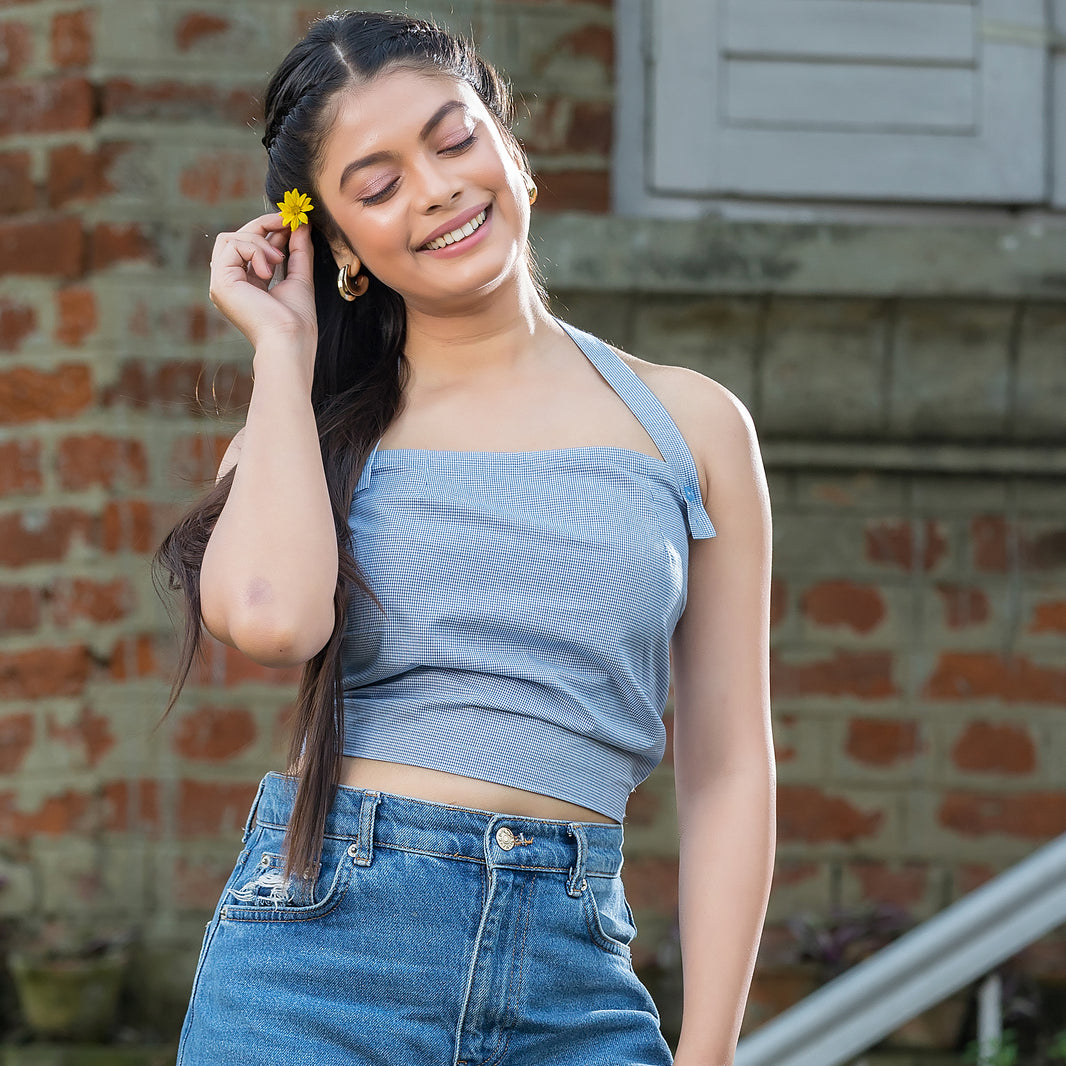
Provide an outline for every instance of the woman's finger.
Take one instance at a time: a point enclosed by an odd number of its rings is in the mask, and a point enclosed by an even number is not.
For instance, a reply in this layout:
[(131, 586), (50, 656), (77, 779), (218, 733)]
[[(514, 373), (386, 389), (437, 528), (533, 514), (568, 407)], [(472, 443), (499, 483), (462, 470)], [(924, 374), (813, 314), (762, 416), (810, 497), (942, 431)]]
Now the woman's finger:
[(300, 225), (290, 236), (288, 240), (288, 260), (286, 272), (286, 277), (297, 277), (308, 282), (312, 280), (312, 244), (309, 227)]
[(226, 234), (219, 236), (212, 264), (220, 267), (243, 266), (251, 263), (258, 275), (268, 277), (263, 271), (268, 268), (271, 274), (274, 267), (284, 259), (284, 253), (270, 244), (263, 238)]
[(254, 234), (259, 236), (266, 237), (288, 227), (281, 219), (281, 214), (278, 210), (257, 217), (251, 220), (241, 227), (237, 232)]

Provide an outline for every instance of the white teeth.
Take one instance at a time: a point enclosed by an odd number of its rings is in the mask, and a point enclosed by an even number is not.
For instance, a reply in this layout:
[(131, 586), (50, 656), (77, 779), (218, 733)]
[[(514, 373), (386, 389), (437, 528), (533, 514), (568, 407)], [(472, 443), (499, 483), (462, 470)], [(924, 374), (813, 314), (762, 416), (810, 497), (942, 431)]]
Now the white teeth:
[(482, 210), (478, 215), (462, 226), (426, 244), (426, 249), (439, 249), (462, 240), (472, 234), (486, 219), (488, 210)]

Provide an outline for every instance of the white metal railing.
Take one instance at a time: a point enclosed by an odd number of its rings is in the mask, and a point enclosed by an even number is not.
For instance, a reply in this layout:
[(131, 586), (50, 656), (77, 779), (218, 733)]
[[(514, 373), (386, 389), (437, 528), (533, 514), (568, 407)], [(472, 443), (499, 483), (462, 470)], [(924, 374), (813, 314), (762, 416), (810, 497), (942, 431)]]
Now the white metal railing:
[[(1066, 837), (1065, 833), (814, 992), (742, 1039), (738, 1044), (734, 1066), (836, 1066), (849, 1061), (907, 1021), (988, 972), (1032, 942), (1066, 922)], [(999, 1032), (999, 981), (985, 981), (979, 998), (985, 1002), (978, 1034), (984, 1044)]]

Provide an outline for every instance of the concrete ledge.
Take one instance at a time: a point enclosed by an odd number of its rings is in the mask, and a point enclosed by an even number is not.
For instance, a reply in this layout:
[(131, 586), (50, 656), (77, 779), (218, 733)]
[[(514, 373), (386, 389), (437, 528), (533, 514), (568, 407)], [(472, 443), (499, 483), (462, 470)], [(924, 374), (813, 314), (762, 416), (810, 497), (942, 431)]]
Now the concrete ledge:
[(658, 220), (569, 212), (536, 214), (531, 222), (535, 247), (550, 290), (699, 294), (746, 294), (770, 292), (820, 295), (899, 296), (977, 296), (1066, 300), (1066, 220), (1047, 217), (1008, 222), (966, 223), (957, 225), (736, 221), (707, 217), (694, 220)]
[(796, 468), (849, 470), (853, 469), (941, 473), (1046, 476), (1062, 477), (1066, 472), (1066, 446), (962, 444), (850, 441), (832, 442), (771, 439), (759, 442), (765, 467), (780, 469)]

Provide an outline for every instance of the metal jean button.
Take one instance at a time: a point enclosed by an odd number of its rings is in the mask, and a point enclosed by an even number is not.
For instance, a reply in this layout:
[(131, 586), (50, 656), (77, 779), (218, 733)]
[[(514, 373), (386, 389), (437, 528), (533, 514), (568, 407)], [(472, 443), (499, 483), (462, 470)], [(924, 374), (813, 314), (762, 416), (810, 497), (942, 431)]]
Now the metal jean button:
[(495, 838), (497, 843), (501, 849), (508, 851), (512, 849), (515, 845), (515, 837), (513, 832), (508, 826), (502, 826), (496, 831)]

